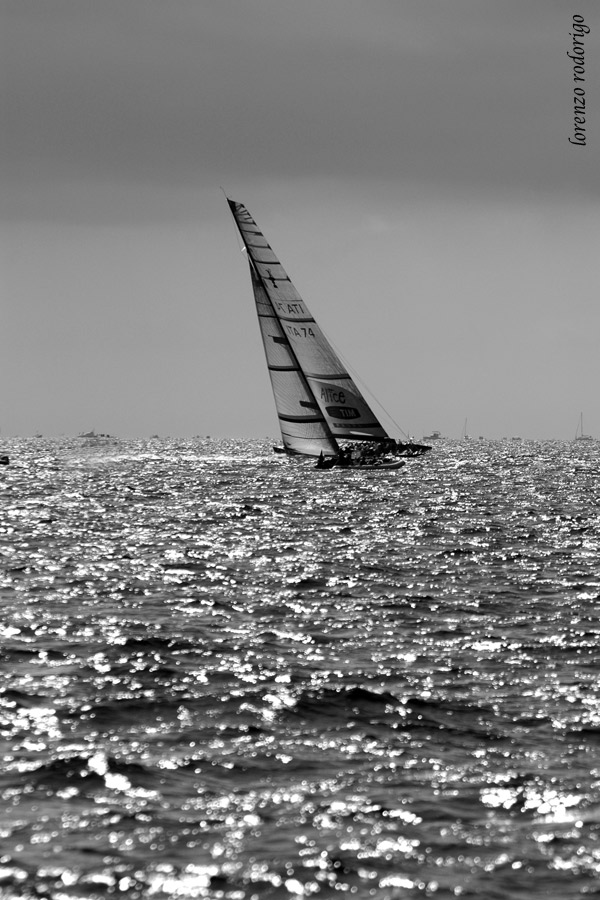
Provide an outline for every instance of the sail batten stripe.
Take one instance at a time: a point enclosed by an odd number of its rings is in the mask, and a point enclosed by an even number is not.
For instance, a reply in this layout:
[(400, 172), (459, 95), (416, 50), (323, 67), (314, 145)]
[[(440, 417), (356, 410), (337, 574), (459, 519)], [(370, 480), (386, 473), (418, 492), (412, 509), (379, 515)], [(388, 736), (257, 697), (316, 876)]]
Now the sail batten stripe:
[(305, 373), (306, 379), (327, 380), (347, 380), (352, 381), (352, 377), (348, 373), (330, 374), (325, 374)]
[(312, 323), (316, 325), (316, 321), (312, 316), (308, 317), (290, 317), (279, 313), (278, 318), (282, 321), (298, 323), (304, 323), (308, 322)]
[(346, 424), (344, 423), (336, 424), (336, 427), (340, 427), (349, 430), (354, 431), (355, 434), (358, 434), (367, 429), (372, 428), (381, 428), (380, 423), (376, 421), (361, 423), (358, 430), (355, 424)]
[(326, 420), (321, 416), (293, 416), (285, 414), (277, 414), (280, 421), (294, 422), (299, 423), (322, 423)]
[[(382, 427), (379, 422), (373, 422), (369, 423), (365, 423), (360, 425), (361, 430), (365, 430), (369, 428), (374, 428), (381, 429)], [(335, 423), (334, 427), (337, 428), (349, 430), (356, 427), (353, 425), (348, 425)], [(366, 439), (371, 439), (371, 435), (364, 435), (359, 432), (354, 432), (355, 435), (363, 437)]]

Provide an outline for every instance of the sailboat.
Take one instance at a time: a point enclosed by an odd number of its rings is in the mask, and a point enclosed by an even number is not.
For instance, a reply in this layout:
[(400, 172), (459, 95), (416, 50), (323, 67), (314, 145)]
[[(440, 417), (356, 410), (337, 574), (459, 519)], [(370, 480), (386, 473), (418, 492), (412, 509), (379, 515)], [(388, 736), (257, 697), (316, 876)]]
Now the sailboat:
[(355, 382), (325, 336), (261, 231), (245, 206), (228, 198), (228, 204), (240, 234), (248, 260), (257, 314), (273, 391), (283, 444), (279, 450), (288, 454), (317, 458), (319, 468), (367, 466), (373, 468), (398, 468), (405, 463), (400, 457), (418, 456), (432, 448), (391, 438), (363, 396)]
[(583, 412), (580, 415), (580, 420), (577, 427), (576, 431), (575, 440), (593, 440), (593, 436), (584, 434), (583, 425)]
[(77, 438), (85, 443), (85, 446), (95, 446), (116, 444), (118, 443), (117, 438), (112, 435), (105, 433), (97, 433), (93, 430), (86, 432), (82, 432), (77, 435)]

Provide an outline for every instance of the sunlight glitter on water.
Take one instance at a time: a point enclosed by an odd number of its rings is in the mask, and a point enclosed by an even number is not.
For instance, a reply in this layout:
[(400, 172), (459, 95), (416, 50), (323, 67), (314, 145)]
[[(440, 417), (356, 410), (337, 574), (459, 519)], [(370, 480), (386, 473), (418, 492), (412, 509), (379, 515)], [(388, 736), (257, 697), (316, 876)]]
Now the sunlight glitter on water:
[[(597, 773), (592, 765), (599, 700), (595, 675), (599, 580), (595, 565), (600, 534), (597, 488), (591, 464), (571, 463), (565, 449), (464, 448), (461, 444), (382, 483), (360, 479), (325, 483), (310, 470), (239, 446), (234, 452), (170, 446), (164, 454), (126, 453), (46, 458), (44, 474), (33, 453), (28, 472), (6, 472), (16, 488), (3, 529), (1, 585), (9, 624), (2, 633), (7, 655), (1, 711), (8, 747), (23, 783), (0, 781), (0, 794), (18, 818), (3, 822), (10, 900), (40, 891), (53, 898), (126, 890), (130, 896), (232, 898), (353, 893), (388, 900), (394, 891), (412, 896), (484, 896), (492, 872), (504, 897), (549, 897), (558, 883), (562, 900), (577, 896), (597, 879)], [(20, 496), (43, 485), (44, 498)]]

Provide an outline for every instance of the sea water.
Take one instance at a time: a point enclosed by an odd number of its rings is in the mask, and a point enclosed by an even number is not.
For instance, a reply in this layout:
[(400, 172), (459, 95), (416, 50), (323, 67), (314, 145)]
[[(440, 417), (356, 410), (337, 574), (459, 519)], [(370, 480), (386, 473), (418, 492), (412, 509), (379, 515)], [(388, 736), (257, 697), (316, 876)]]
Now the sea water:
[(1, 898), (200, 898), (238, 900), (315, 897), (564, 900), (598, 894), (600, 883), (600, 444), (593, 442), (438, 442), (432, 452), (393, 472), (318, 471), (309, 463), (274, 455), (269, 442), (155, 440), (102, 446), (39, 440), (3, 442), (12, 462), (0, 470), (1, 657), (0, 894)]

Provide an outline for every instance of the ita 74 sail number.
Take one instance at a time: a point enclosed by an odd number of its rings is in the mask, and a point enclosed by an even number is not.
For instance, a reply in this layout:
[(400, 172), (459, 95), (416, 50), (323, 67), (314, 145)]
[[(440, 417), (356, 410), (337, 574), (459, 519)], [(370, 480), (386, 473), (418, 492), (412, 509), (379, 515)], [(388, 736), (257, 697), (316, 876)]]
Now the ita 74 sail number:
[(286, 323), (285, 328), (288, 334), (293, 337), (305, 338), (308, 337), (316, 337), (312, 328), (307, 326), (292, 325)]

